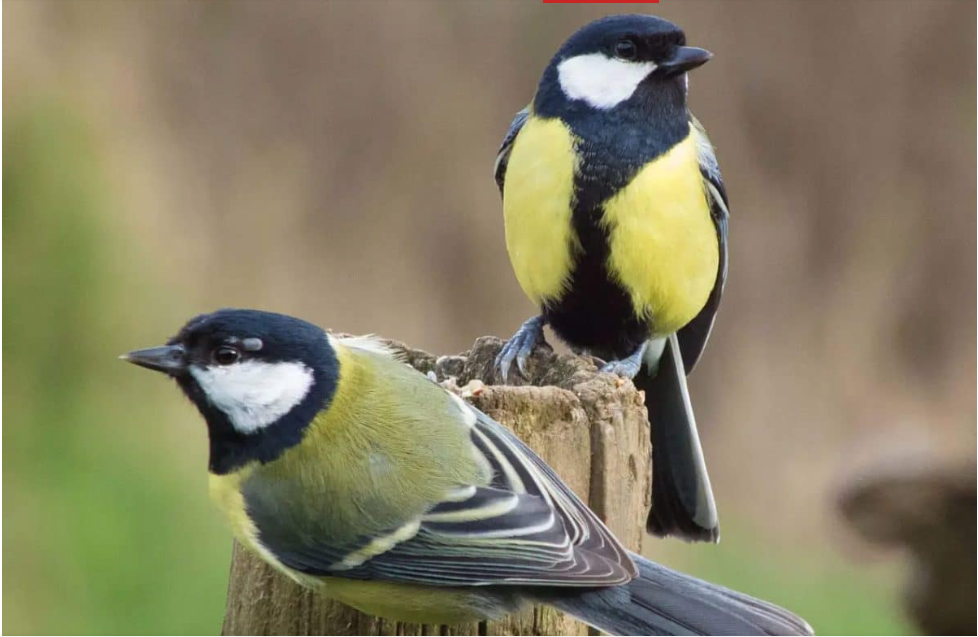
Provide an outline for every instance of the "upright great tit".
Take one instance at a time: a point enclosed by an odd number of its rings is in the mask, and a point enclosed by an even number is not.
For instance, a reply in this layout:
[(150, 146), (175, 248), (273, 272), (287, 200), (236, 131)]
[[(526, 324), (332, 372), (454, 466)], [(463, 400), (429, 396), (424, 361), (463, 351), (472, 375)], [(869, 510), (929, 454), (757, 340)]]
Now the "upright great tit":
[(587, 352), (609, 360), (602, 370), (628, 377), (644, 392), (653, 432), (653, 496), (647, 526), (650, 533), (717, 542), (719, 535), (718, 518), (685, 379), (699, 358), (710, 333), (726, 279), (728, 214), (725, 190), (711, 144), (699, 122), (687, 111), (687, 72), (710, 60), (710, 52), (686, 45), (684, 32), (666, 20), (644, 15), (621, 15), (596, 20), (570, 37), (545, 69), (532, 103), (514, 118), (498, 153), (494, 174), (503, 198), (507, 248), (518, 280), (527, 296), (541, 307), (541, 314), (526, 321), (500, 352), (497, 364), (504, 382), (514, 359), (521, 372), (546, 323), (577, 352)]
[(273, 566), (300, 583), (365, 612), (397, 620), (426, 623), (452, 623), (499, 618), (529, 603), (547, 603), (601, 630), (618, 635), (683, 634), (810, 634), (810, 626), (787, 610), (667, 569), (628, 551), (538, 456), (504, 427), (397, 359), (382, 343), (366, 338), (336, 338), (302, 319), (252, 310), (222, 310), (192, 319), (164, 346), (131, 352), (126, 360), (171, 376), (204, 416), (210, 439), (210, 493), (240, 542)]

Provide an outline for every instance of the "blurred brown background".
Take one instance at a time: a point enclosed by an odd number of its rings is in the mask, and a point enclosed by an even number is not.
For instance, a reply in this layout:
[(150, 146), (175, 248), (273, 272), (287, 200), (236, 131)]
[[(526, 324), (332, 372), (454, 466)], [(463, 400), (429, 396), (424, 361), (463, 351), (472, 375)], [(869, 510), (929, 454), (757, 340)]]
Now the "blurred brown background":
[(731, 274), (715, 333), (691, 386), (724, 525), (724, 540), (717, 548), (648, 541), (649, 556), (789, 605), (824, 633), (910, 631), (897, 603), (901, 567), (851, 540), (834, 510), (837, 489), (869, 462), (892, 457), (943, 463), (976, 457), (975, 202), (976, 4), (964, 0), (828, 2), (664, 0), (658, 5), (550, 5), (515, 1), (269, 2), (7, 0), (3, 13), (4, 284), (7, 291), (3, 547), (8, 584), (3, 595), (8, 632), (217, 632), (231, 544), (206, 499), (204, 426), (172, 386), (116, 362), (118, 353), (163, 341), (193, 314), (226, 306), (270, 308), (348, 332), (373, 332), (440, 353), (460, 352), (481, 334), (509, 335), (534, 309), (521, 294), (505, 253), (500, 200), (491, 176), (495, 150), (514, 112), (527, 103), (550, 56), (573, 30), (608, 12), (652, 11), (683, 26), (690, 42), (713, 50), (715, 60), (691, 75), (691, 105), (716, 144), (731, 200)]

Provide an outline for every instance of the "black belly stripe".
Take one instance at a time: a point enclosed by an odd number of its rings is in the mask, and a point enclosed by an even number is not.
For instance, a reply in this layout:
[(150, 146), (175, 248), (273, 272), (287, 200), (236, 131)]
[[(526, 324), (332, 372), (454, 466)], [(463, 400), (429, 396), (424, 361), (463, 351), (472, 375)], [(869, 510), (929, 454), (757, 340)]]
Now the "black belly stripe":
[[(632, 180), (642, 167), (686, 138), (689, 133), (688, 116), (684, 108), (679, 112), (665, 115), (653, 131), (647, 115), (637, 116), (633, 108), (617, 114), (617, 109), (601, 113), (590, 111), (565, 115), (564, 120), (578, 139), (575, 148), (580, 160), (574, 183), (575, 199), (572, 222), (582, 249), (576, 256), (567, 292), (560, 298), (544, 306), (542, 312), (556, 334), (576, 350), (584, 350), (606, 359), (618, 359), (633, 353), (651, 334), (651, 325), (648, 319), (635, 315), (629, 294), (609, 273), (607, 265), (610, 250), (608, 233), (600, 224), (604, 203)], [(671, 120), (672, 126), (661, 126), (663, 120)]]
[(569, 290), (556, 302), (543, 307), (543, 314), (557, 335), (576, 350), (585, 350), (604, 358), (622, 358), (632, 352), (649, 337), (650, 328), (647, 323), (635, 315), (629, 296), (622, 287), (611, 279), (606, 267), (609, 252), (607, 234), (594, 223), (579, 223), (575, 212), (574, 226), (583, 248), (571, 273)]

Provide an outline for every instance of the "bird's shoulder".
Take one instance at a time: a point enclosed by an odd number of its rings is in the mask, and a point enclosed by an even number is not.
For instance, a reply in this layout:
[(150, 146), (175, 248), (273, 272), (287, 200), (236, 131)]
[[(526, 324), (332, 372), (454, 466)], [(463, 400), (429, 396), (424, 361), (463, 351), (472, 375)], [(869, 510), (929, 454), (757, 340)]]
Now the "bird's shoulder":
[(530, 105), (517, 112), (508, 128), (497, 152), (494, 167), (494, 177), (501, 194), (503, 193), (505, 181), (505, 175), (513, 145), (519, 133), (530, 116)]
[(700, 171), (706, 185), (709, 198), (714, 217), (721, 217), (725, 219), (729, 217), (729, 212), (726, 189), (713, 144), (709, 138), (705, 128), (697, 118), (690, 113), (689, 116), (690, 134), (694, 139)]

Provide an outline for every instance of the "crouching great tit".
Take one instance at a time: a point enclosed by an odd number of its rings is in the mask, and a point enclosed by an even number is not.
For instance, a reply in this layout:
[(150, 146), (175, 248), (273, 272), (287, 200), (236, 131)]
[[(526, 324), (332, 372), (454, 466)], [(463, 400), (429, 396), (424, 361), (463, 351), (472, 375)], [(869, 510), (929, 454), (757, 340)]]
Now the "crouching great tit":
[(514, 118), (498, 153), (494, 175), (503, 197), (507, 249), (518, 280), (526, 295), (541, 307), (541, 314), (526, 321), (501, 352), (496, 362), (504, 381), (514, 360), (521, 372), (546, 323), (573, 349), (610, 360), (603, 369), (630, 378), (644, 391), (652, 429), (653, 459), (652, 505), (647, 524), (649, 532), (692, 540), (719, 540), (718, 517), (685, 381), (699, 358), (711, 330), (726, 278), (728, 213), (725, 190), (712, 146), (701, 126), (687, 109), (687, 72), (710, 60), (710, 52), (686, 45), (683, 31), (665, 20), (643, 15), (621, 15), (596, 20), (570, 37), (546, 67), (531, 104)]
[(203, 415), (209, 431), (210, 493), (239, 541), (281, 572), (361, 611), (397, 620), (427, 623), (452, 623), (499, 618), (529, 603), (547, 603), (605, 632), (621, 635), (678, 634), (809, 634), (807, 623), (781, 608), (659, 566), (627, 550), (539, 457), (504, 427), (400, 361), (380, 342), (365, 338), (336, 338), (308, 322), (278, 314), (249, 310), (222, 310), (192, 319), (164, 346), (130, 352), (125, 360), (170, 375)]

